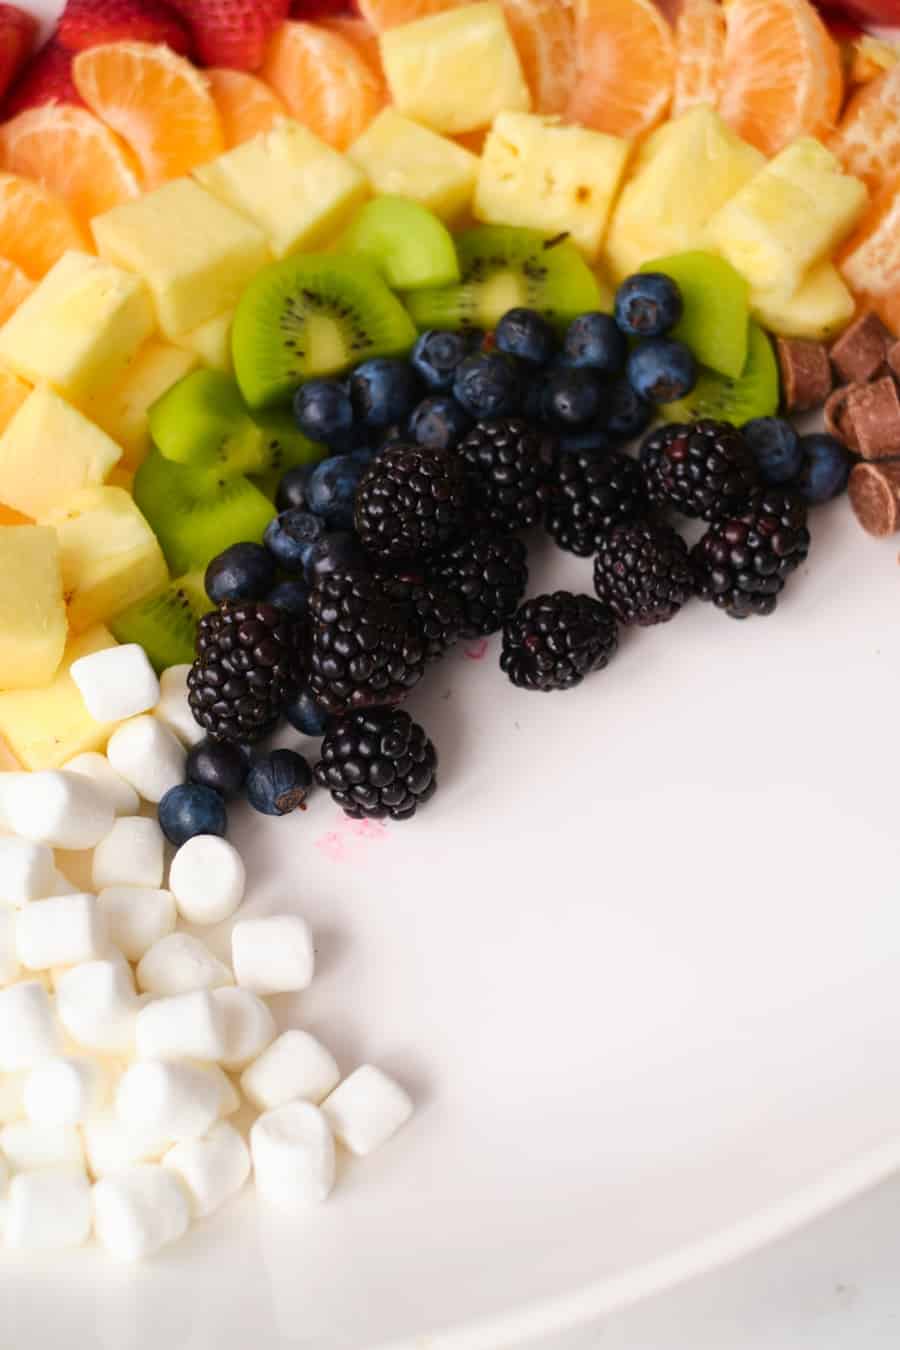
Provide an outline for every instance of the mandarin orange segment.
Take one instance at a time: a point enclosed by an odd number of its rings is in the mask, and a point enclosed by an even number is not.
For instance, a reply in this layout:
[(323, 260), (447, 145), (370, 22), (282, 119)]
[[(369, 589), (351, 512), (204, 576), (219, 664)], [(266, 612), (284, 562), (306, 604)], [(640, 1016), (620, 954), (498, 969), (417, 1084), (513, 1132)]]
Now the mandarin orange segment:
[(378, 76), (382, 78), (382, 67), (378, 35), (371, 25), (361, 18), (340, 15), (317, 21), (319, 26), (337, 34), (342, 37), (353, 46)]
[(95, 252), (88, 237), (65, 202), (41, 184), (18, 175), (0, 172), (0, 255), (14, 263), (32, 280), (39, 280), (68, 249)]
[(96, 115), (125, 140), (138, 158), (147, 188), (154, 188), (219, 155), (226, 147), (216, 106), (204, 75), (166, 46), (135, 42), (117, 42), (98, 46), (79, 53), (73, 63), (73, 76), (80, 95)]
[(378, 34), (392, 28), (459, 7), (469, 0), (356, 0), (356, 7), (363, 18)]
[(717, 0), (685, 0), (676, 24), (676, 71), (672, 115), (677, 116), (699, 103), (717, 105), (721, 93), (724, 69), (725, 23), (722, 8)]
[(844, 245), (838, 256), (838, 266), (857, 298), (873, 304), (878, 308), (896, 306), (900, 290), (900, 174), (882, 190), (872, 203), (859, 228)]
[(724, 10), (726, 24), (725, 67), (720, 113), (738, 134), (771, 157), (802, 134), (826, 138), (834, 129), (843, 98), (843, 75), (840, 51), (810, 0), (727, 0)]
[(223, 68), (208, 68), (206, 74), (219, 115), (227, 148), (236, 146), (258, 134), (269, 130), (276, 118), (286, 112), (283, 102), (262, 80), (245, 72)]
[(567, 119), (601, 131), (629, 138), (642, 136), (664, 119), (672, 99), (675, 67), (675, 42), (669, 24), (651, 0), (574, 0), (576, 67), (576, 84), (567, 106)]
[(5, 322), (34, 288), (34, 284), (18, 266), (7, 258), (0, 257), (0, 326)]
[(830, 146), (848, 172), (863, 179), (871, 189), (876, 191), (900, 171), (900, 63), (858, 90), (850, 99)]
[(343, 36), (309, 22), (289, 22), (282, 25), (272, 41), (260, 74), (284, 101), (291, 115), (336, 149), (344, 149), (357, 138), (385, 103), (384, 83), (360, 54)]
[(533, 99), (533, 111), (546, 114), (558, 114), (564, 111), (570, 95), (575, 58), (575, 33), (571, 9), (559, 0), (502, 0), (504, 11)]

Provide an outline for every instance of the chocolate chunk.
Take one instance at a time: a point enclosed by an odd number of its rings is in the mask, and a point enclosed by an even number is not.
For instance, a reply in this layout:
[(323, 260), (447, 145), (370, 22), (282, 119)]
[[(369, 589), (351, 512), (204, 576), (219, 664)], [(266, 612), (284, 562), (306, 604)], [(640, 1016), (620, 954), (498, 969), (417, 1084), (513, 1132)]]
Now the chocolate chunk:
[(854, 387), (848, 396), (846, 406), (846, 415), (852, 426), (859, 448), (859, 453), (867, 460), (878, 460), (900, 456), (900, 396), (894, 379), (888, 375), (868, 385)]
[(900, 379), (900, 339), (893, 344), (888, 351), (887, 358), (888, 365), (898, 379)]
[(875, 378), (883, 369), (891, 339), (889, 332), (876, 314), (870, 311), (854, 321), (832, 345), (830, 355), (832, 364), (838, 377), (842, 382), (865, 383)]
[(894, 463), (878, 464), (862, 463), (855, 466), (850, 475), (848, 491), (852, 508), (862, 528), (874, 536), (883, 537), (895, 532), (900, 528), (900, 464)]
[(825, 403), (824, 418), (826, 431), (835, 436), (849, 449), (855, 453), (859, 454), (859, 445), (853, 425), (847, 411), (847, 400), (854, 389), (865, 387), (852, 384), (838, 387), (834, 390)]
[(779, 337), (776, 342), (784, 401), (789, 412), (800, 412), (819, 407), (825, 402), (833, 387), (832, 371), (827, 350), (822, 343), (804, 339), (790, 339)]

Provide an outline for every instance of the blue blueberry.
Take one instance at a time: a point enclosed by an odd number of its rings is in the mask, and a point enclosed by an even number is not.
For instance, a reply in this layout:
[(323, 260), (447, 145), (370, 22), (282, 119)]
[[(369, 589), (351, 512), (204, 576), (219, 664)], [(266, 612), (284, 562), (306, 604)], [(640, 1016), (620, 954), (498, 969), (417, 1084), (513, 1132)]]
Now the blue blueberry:
[(600, 455), (605, 454), (613, 448), (613, 442), (606, 428), (605, 423), (586, 427), (582, 429), (569, 432), (558, 437), (557, 446), (559, 453), (584, 453)]
[(522, 415), (527, 422), (538, 425), (546, 420), (546, 373), (542, 371), (541, 376), (526, 381), (523, 393), (521, 408)]
[(355, 412), (359, 421), (369, 428), (383, 428), (406, 419), (420, 396), (420, 388), (416, 374), (409, 362), (398, 358), (374, 358), (359, 365), (350, 376), (350, 394)]
[(302, 756), (291, 750), (279, 749), (261, 757), (252, 765), (246, 780), (246, 793), (250, 805), (263, 814), (274, 816), (283, 816), (303, 806), (313, 781), (313, 775), (307, 762)]
[(357, 535), (352, 531), (337, 531), (326, 534), (313, 545), (308, 555), (305, 568), (305, 574), (310, 586), (315, 586), (318, 578), (339, 571), (369, 571), (371, 564), (360, 543)]
[(560, 368), (553, 372), (546, 381), (544, 392), (545, 418), (561, 430), (581, 428), (597, 420), (605, 408), (606, 396), (600, 377), (588, 369)]
[(448, 391), (452, 388), (457, 368), (462, 361), (472, 350), (470, 338), (467, 333), (430, 330), (421, 334), (414, 346), (410, 358), (411, 364), (428, 389), (436, 391)]
[(423, 400), (414, 411), (410, 420), (410, 433), (415, 441), (422, 446), (444, 450), (454, 448), (467, 433), (473, 423), (471, 417), (451, 395), (436, 395)]
[(519, 369), (514, 359), (501, 352), (494, 351), (487, 353), (475, 353), (465, 358), (458, 367), (453, 386), (453, 393), (457, 401), (476, 419), (511, 415), (519, 410), (522, 394)]
[(686, 396), (695, 386), (699, 373), (697, 363), (690, 349), (681, 341), (657, 337), (645, 340), (631, 352), (627, 364), (628, 379), (636, 393), (649, 402), (655, 404), (670, 403)]
[(629, 441), (640, 435), (649, 425), (653, 417), (652, 407), (636, 393), (626, 378), (614, 380), (608, 390), (608, 403), (606, 417), (606, 428), (613, 440), (621, 442)]
[(265, 598), (268, 603), (272, 604), (293, 616), (300, 618), (307, 616), (308, 608), (309, 589), (304, 581), (294, 578), (288, 578), (277, 583)]
[(776, 417), (760, 417), (747, 422), (742, 428), (742, 433), (752, 449), (762, 478), (767, 484), (779, 485), (795, 481), (803, 468), (804, 459), (798, 434), (790, 421)]
[(276, 516), (267, 527), (264, 536), (264, 543), (280, 567), (287, 572), (298, 574), (304, 571), (311, 548), (325, 534), (325, 526), (322, 520), (308, 511), (293, 509)]
[(285, 716), (290, 725), (301, 734), (316, 738), (324, 736), (329, 717), (308, 691), (304, 691), (285, 707)]
[(276, 570), (273, 558), (262, 545), (247, 542), (231, 545), (209, 563), (205, 575), (205, 587), (210, 600), (216, 605), (227, 600), (240, 601), (261, 600), (274, 583)]
[(287, 471), (281, 478), (277, 491), (275, 501), (276, 508), (279, 513), (295, 508), (308, 509), (306, 490), (311, 475), (316, 466), (315, 464), (306, 464)]
[(225, 800), (236, 797), (243, 787), (250, 764), (250, 756), (245, 748), (232, 742), (220, 741), (206, 738), (190, 749), (187, 757), (186, 772), (190, 783), (206, 787), (218, 793)]
[(799, 443), (803, 458), (803, 466), (797, 482), (799, 493), (811, 504), (822, 504), (841, 494), (846, 488), (850, 472), (850, 458), (843, 444), (834, 437), (826, 434), (811, 434), (801, 438)]
[(311, 475), (307, 489), (308, 509), (323, 520), (329, 529), (348, 529), (352, 527), (354, 498), (359, 480), (367, 466), (353, 453), (330, 457), (320, 462)]
[(295, 420), (301, 431), (311, 439), (336, 450), (343, 450), (350, 447), (354, 434), (354, 412), (350, 394), (343, 384), (337, 379), (312, 379), (299, 387), (294, 397), (293, 407)]
[(378, 453), (377, 449), (371, 446), (363, 446), (351, 452), (352, 458), (365, 469), (374, 461)]
[(624, 369), (628, 353), (627, 340), (611, 315), (600, 312), (588, 312), (573, 320), (567, 330), (564, 343), (563, 356), (567, 363), (578, 368), (586, 367), (604, 374), (619, 375)]
[(198, 835), (215, 835), (224, 837), (227, 830), (227, 814), (223, 797), (211, 787), (193, 783), (188, 783), (170, 788), (158, 804), (158, 820), (163, 833), (172, 844), (179, 847), (189, 839)]
[(625, 280), (617, 291), (615, 299), (615, 320), (622, 332), (630, 336), (643, 337), (656, 337), (666, 333), (678, 323), (683, 313), (683, 301), (679, 287), (671, 278), (661, 273), (648, 272), (635, 274)]
[(555, 333), (549, 323), (534, 310), (520, 307), (508, 311), (499, 321), (495, 330), (495, 343), (497, 349), (531, 364), (539, 366), (545, 365), (552, 357), (556, 349)]

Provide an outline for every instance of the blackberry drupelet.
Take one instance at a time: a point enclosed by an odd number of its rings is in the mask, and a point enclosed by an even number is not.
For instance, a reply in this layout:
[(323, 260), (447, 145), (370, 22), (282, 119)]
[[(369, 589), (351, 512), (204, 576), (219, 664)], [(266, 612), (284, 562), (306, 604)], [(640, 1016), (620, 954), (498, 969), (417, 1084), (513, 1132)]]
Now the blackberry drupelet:
[(464, 617), (459, 637), (476, 638), (496, 633), (515, 610), (525, 592), (528, 580), (527, 551), (519, 537), (480, 532), (448, 551), (435, 565), (429, 575), (429, 580), (443, 584), (462, 604)]
[(257, 741), (275, 729), (287, 701), (295, 696), (303, 682), (306, 652), (306, 625), (277, 607), (263, 602), (225, 602), (199, 620), (196, 643), (196, 657), (188, 676), (189, 703), (196, 721), (215, 739), (249, 743)]
[(555, 457), (550, 474), (550, 493), (545, 520), (547, 529), (560, 547), (584, 558), (597, 552), (606, 533), (616, 525), (630, 521), (645, 511), (647, 503), (643, 477), (638, 463), (622, 453), (613, 451), (605, 454), (564, 452)]
[(309, 607), (312, 624), (309, 689), (316, 702), (329, 713), (336, 714), (354, 709), (393, 704), (402, 700), (424, 673), (425, 643), (407, 612), (390, 602), (375, 579), (360, 573), (334, 573), (322, 578), (310, 597)]
[(548, 437), (521, 419), (503, 418), (480, 421), (460, 443), (457, 453), (465, 460), (473, 518), (478, 526), (501, 532), (510, 532), (537, 524), (542, 518), (547, 495), (547, 467), (543, 459)]
[(692, 551), (699, 595), (737, 619), (771, 615), (787, 578), (808, 556), (810, 542), (806, 505), (797, 494), (782, 488), (770, 488), (754, 494), (746, 510), (739, 516), (717, 522), (710, 527)]
[(760, 485), (759, 471), (752, 449), (740, 432), (731, 424), (703, 419), (695, 424), (671, 423), (651, 433), (641, 447), (640, 458), (651, 503), (672, 507), (685, 516), (698, 517), (710, 522), (734, 515), (744, 509), (750, 496)]
[(422, 727), (401, 710), (376, 709), (365, 712), (351, 713), (332, 722), (322, 744), (322, 758), (315, 768), (315, 781), (331, 793), (332, 797), (348, 816), (404, 820), (413, 816), (417, 808), (429, 800), (436, 790), (437, 752)]
[(607, 665), (617, 647), (617, 630), (614, 616), (608, 608), (592, 597), (559, 591), (529, 599), (504, 626), (500, 665), (514, 685), (525, 689), (545, 692), (569, 689), (579, 684), (586, 675)]
[(463, 462), (455, 455), (422, 446), (399, 444), (384, 450), (365, 472), (356, 493), (355, 525), (362, 544), (375, 557), (390, 561), (405, 561), (426, 558), (448, 546), (461, 534), (467, 522), (467, 491)]
[(436, 580), (427, 579), (420, 573), (404, 572), (398, 575), (380, 573), (376, 575), (383, 592), (395, 607), (407, 613), (423, 639), (426, 661), (433, 661), (442, 657), (457, 640), (466, 619), (461, 600), (447, 586)]
[(665, 622), (673, 618), (694, 593), (694, 575), (685, 541), (667, 525), (637, 521), (616, 527), (603, 539), (594, 563), (594, 586), (598, 598), (611, 609), (620, 623), (647, 626)]

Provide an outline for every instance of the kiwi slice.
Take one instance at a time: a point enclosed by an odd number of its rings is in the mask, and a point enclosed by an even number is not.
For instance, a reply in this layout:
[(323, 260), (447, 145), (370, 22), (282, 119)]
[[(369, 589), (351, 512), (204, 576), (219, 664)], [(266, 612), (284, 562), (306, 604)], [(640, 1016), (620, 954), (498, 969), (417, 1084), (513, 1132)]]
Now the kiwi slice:
[(263, 434), (263, 472), (281, 475), (289, 469), (317, 462), (328, 454), (327, 448), (311, 440), (300, 431), (290, 411), (283, 409), (273, 409), (255, 414), (253, 419)]
[(657, 259), (641, 266), (640, 272), (659, 272), (671, 277), (680, 289), (684, 305), (683, 316), (671, 334), (689, 346), (698, 362), (716, 372), (735, 379), (742, 375), (747, 359), (749, 319), (749, 287), (744, 278), (725, 260), (709, 253), (694, 251)]
[(199, 619), (212, 608), (205, 591), (202, 574), (190, 573), (171, 582), (163, 589), (131, 606), (109, 623), (110, 630), (119, 643), (140, 643), (158, 674), (171, 665), (193, 662), (195, 652), (195, 634)]
[(479, 226), (459, 234), (456, 243), (461, 276), (460, 284), (411, 292), (404, 297), (409, 311), (419, 329), (492, 328), (509, 309), (524, 306), (561, 325), (581, 314), (601, 307), (600, 285), (573, 243), (564, 235), (550, 236), (534, 230), (504, 226)]
[(339, 373), (371, 356), (404, 354), (411, 346), (416, 336), (408, 314), (367, 259), (334, 254), (297, 255), (263, 268), (245, 291), (236, 308), (232, 329), (232, 346), (236, 377), (245, 401), (252, 410), (286, 405), (302, 380)]
[(737, 380), (704, 368), (693, 391), (683, 399), (660, 408), (661, 416), (667, 421), (689, 422), (706, 418), (734, 423), (739, 426), (754, 418), (775, 415), (779, 401), (779, 380), (777, 363), (770, 339), (760, 326), (751, 320), (748, 329), (748, 351), (744, 368)]
[(460, 281), (460, 270), (453, 237), (440, 219), (421, 204), (403, 197), (387, 195), (373, 199), (363, 206), (338, 244), (338, 251), (365, 256), (371, 261), (392, 288), (406, 290), (449, 285)]
[(227, 478), (248, 472), (261, 472), (265, 467), (263, 433), (247, 412), (235, 380), (225, 372), (199, 368), (178, 381), (150, 407), (148, 414), (151, 437), (163, 456), (174, 463), (196, 468), (213, 469)]

